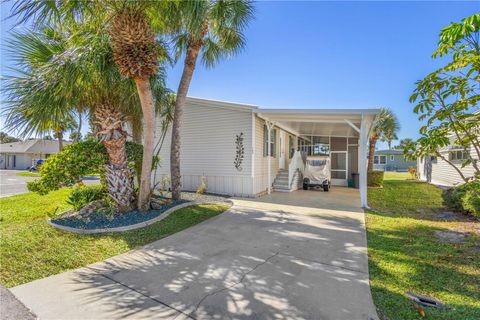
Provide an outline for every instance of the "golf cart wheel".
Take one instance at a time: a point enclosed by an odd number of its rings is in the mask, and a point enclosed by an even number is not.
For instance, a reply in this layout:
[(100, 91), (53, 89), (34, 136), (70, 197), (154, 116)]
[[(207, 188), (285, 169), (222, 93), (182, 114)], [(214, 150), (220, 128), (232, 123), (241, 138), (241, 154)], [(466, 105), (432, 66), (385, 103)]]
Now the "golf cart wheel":
[(323, 188), (324, 192), (328, 192), (329, 190), (329, 186), (328, 185), (324, 185)]
[(303, 190), (308, 190), (309, 189), (309, 185), (304, 183), (303, 186)]

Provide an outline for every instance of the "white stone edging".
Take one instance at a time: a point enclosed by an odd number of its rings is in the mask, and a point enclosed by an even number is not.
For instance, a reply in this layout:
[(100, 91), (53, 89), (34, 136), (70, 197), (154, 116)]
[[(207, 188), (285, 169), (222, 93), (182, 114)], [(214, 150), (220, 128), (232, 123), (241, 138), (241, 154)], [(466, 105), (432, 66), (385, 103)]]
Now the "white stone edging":
[(168, 217), (172, 213), (180, 209), (196, 205), (215, 204), (229, 203), (233, 206), (233, 200), (227, 199), (223, 202), (215, 202), (211, 201), (203, 202), (199, 202), (195, 201), (183, 203), (173, 207), (163, 212), (158, 216), (149, 220), (131, 225), (120, 227), (109, 228), (93, 229), (81, 229), (60, 225), (55, 223), (49, 218), (47, 218), (47, 223), (52, 226), (56, 228), (61, 230), (79, 234), (99, 234), (115, 232), (123, 232), (137, 229), (145, 227), (160, 221)]

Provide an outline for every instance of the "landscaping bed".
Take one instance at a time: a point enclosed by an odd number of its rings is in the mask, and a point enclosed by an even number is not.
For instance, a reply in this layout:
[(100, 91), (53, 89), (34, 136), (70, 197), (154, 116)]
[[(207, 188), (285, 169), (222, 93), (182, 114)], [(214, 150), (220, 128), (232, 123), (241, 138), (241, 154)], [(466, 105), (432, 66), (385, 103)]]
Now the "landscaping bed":
[(447, 305), (446, 309), (425, 308), (426, 319), (480, 319), (480, 222), (467, 215), (451, 211), (443, 205), (442, 190), (432, 185), (420, 181), (408, 180), (409, 174), (385, 173), (384, 189), (375, 188), (369, 189), (369, 204), (372, 209), (366, 212), (370, 281), (373, 299), (381, 319), (396, 320), (422, 319), (421, 315), (407, 295), (407, 291), (437, 299)]
[(184, 203), (188, 203), (188, 200), (179, 200), (177, 201), (172, 201), (164, 205), (160, 209), (145, 211), (143, 212), (135, 210), (124, 213), (118, 213), (109, 215), (102, 212), (95, 212), (87, 214), (81, 214), (75, 211), (66, 213), (50, 221), (54, 224), (77, 229), (91, 230), (109, 228), (118, 228), (137, 224), (151, 220), (156, 218), (169, 209)]
[[(226, 203), (206, 204), (197, 204), (177, 210), (164, 219), (143, 228), (119, 233), (109, 233), (98, 235), (86, 235), (62, 231), (47, 224), (46, 220), (47, 216), (55, 220), (55, 213), (66, 211), (71, 207), (67, 202), (71, 189), (62, 189), (43, 196), (33, 193), (28, 193), (10, 197), (0, 198), (0, 256), (1, 265), (0, 272), (0, 284), (11, 287), (100, 261), (163, 238), (180, 231), (218, 215), (228, 209), (230, 205)], [(202, 199), (202, 194), (195, 199)], [(194, 198), (196, 195), (187, 195)]]

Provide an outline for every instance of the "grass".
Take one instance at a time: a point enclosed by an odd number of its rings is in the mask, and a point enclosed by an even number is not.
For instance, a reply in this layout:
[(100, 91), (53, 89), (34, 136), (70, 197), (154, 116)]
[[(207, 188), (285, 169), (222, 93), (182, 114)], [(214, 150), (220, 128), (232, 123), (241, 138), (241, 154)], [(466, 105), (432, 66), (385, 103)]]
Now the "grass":
[[(423, 182), (408, 179), (408, 174), (387, 174), (383, 189), (369, 189), (369, 203), (373, 210), (366, 213), (369, 258), (370, 280), (374, 300), (381, 319), (395, 320), (423, 319), (406, 296), (406, 290), (425, 295), (441, 300), (449, 306), (449, 310), (426, 309), (427, 319), (480, 319), (480, 237), (472, 231), (479, 223), (460, 216), (454, 221), (446, 221), (438, 218), (439, 212), (446, 211), (442, 203), (441, 190)], [(469, 235), (464, 243), (454, 244), (441, 242), (433, 231), (447, 229), (468, 231)]]
[(148, 227), (123, 233), (115, 233), (104, 235), (79, 235), (58, 230), (46, 224), (45, 218), (55, 213), (59, 213), (69, 208), (66, 202), (70, 189), (62, 189), (43, 196), (33, 193), (29, 193), (0, 199), (0, 260), (1, 264), (0, 275), (0, 283), (7, 287), (11, 287), (93, 263), (123, 253), (132, 249), (165, 237), (194, 225), (219, 214), (227, 209), (228, 205), (200, 205), (181, 209), (172, 214), (167, 218)]
[(16, 174), (17, 176), (30, 177), (39, 177), (41, 176), (40, 173), (34, 172), (23, 171), (21, 172), (17, 172)]

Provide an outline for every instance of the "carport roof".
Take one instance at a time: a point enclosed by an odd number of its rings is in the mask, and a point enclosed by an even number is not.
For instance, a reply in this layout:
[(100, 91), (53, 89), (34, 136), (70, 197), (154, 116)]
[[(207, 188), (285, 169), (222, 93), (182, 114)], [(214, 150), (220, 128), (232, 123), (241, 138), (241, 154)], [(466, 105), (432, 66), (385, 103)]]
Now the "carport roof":
[(273, 122), (286, 130), (298, 135), (308, 136), (312, 135), (327, 136), (338, 136), (357, 137), (362, 117), (367, 115), (374, 116), (379, 113), (380, 109), (288, 109), (259, 109), (254, 111), (262, 118)]

